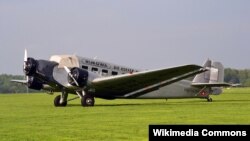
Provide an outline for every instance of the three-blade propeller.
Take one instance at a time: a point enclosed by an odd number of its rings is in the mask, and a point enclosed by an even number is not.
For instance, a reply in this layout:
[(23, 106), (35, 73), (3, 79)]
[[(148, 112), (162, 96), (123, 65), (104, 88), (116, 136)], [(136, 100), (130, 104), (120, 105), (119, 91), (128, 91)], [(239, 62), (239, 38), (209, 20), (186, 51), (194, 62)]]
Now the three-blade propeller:
[(24, 62), (27, 62), (28, 58), (27, 53), (27, 49), (25, 49), (24, 56)]
[(73, 76), (69, 68), (65, 66), (64, 67), (65, 70), (75, 83), (78, 87), (79, 86), (78, 82), (76, 80)]

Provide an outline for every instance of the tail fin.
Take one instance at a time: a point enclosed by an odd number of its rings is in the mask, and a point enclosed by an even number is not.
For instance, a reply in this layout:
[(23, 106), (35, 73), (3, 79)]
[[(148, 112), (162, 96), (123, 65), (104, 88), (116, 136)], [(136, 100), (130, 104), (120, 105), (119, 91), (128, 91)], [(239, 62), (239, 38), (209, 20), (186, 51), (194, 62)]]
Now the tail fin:
[(194, 86), (198, 86), (203, 87), (205, 86), (214, 87), (231, 86), (230, 85), (224, 82), (224, 68), (222, 64), (223, 63), (218, 62), (214, 62), (208, 59), (204, 64), (203, 67), (208, 70), (207, 71), (203, 73), (196, 75), (192, 82), (193, 87)]
[[(195, 83), (209, 83), (210, 77), (210, 71), (206, 71), (206, 72), (196, 75), (192, 82)], [(211, 68), (212, 61), (211, 60), (207, 60), (204, 64), (203, 67), (206, 68)]]

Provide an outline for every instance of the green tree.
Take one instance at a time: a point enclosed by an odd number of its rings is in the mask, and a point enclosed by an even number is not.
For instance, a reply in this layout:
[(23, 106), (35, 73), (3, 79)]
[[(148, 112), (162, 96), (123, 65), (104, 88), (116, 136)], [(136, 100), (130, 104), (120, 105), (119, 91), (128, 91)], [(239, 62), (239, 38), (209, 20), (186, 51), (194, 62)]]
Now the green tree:
[[(12, 79), (16, 79), (20, 80), (24, 79), (24, 76), (18, 75), (11, 75), (4, 74), (0, 75), (0, 93), (26, 93), (27, 91), (27, 87), (24, 85), (13, 82), (11, 82)], [(38, 91), (32, 90), (28, 90), (31, 92), (36, 92)]]

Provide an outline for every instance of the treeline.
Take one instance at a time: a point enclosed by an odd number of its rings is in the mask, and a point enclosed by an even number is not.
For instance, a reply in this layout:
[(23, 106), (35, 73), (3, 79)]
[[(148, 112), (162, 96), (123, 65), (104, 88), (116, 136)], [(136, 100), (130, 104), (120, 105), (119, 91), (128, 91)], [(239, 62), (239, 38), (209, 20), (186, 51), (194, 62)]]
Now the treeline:
[[(19, 93), (36, 92), (40, 92), (38, 91), (37, 91), (29, 89), (24, 85), (12, 82), (11, 81), (12, 79), (16, 79), (21, 80), (25, 79), (24, 76), (18, 75), (11, 75), (4, 74), (0, 75), (0, 94), (3, 93)], [(225, 70), (225, 76), (224, 78), (225, 82), (235, 84), (240, 84), (243, 86), (250, 86), (250, 69), (240, 70), (228, 68), (226, 69)]]
[(0, 75), (0, 94), (5, 93), (20, 93), (35, 92), (39, 92), (34, 90), (28, 89), (27, 89), (26, 85), (24, 85), (12, 82), (10, 81), (14, 79), (21, 80), (25, 79), (24, 76), (18, 75), (11, 75), (4, 74)]
[(224, 78), (225, 82), (226, 82), (234, 84), (241, 84), (243, 86), (249, 87), (250, 85), (250, 69), (239, 70), (235, 69), (234, 69), (229, 68), (225, 69), (225, 74)]

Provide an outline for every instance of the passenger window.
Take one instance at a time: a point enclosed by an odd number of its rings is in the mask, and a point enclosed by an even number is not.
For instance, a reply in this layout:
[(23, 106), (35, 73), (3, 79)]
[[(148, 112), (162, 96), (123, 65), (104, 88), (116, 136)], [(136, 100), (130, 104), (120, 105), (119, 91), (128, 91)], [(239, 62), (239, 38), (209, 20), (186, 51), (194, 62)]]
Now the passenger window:
[(108, 76), (108, 70), (103, 69), (102, 72), (102, 76)]
[(93, 67), (92, 70), (92, 72), (97, 72), (98, 74), (98, 68)]
[(112, 71), (112, 75), (118, 75), (118, 72)]
[(88, 66), (84, 66), (83, 64), (82, 69), (88, 70)]

